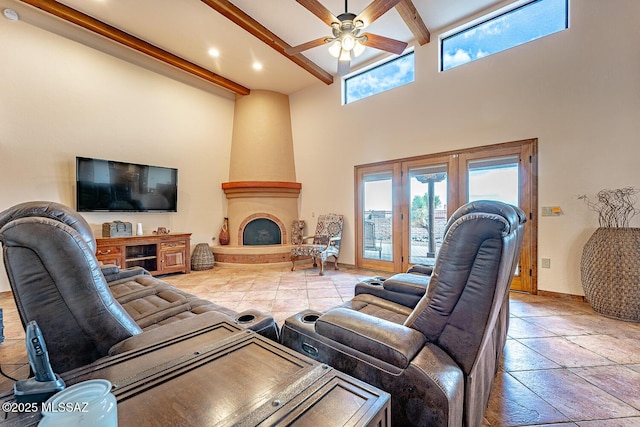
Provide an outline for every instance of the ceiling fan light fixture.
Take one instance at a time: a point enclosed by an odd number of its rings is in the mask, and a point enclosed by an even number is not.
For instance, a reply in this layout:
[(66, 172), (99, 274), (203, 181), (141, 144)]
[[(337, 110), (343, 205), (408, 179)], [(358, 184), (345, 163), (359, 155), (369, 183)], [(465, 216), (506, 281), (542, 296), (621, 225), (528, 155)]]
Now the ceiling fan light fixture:
[(339, 57), (339, 61), (350, 61), (351, 59), (351, 57), (350, 50), (348, 50), (342, 49)]
[(339, 39), (335, 39), (332, 43), (331, 41), (328, 50), (330, 54), (331, 55), (336, 58), (339, 58), (342, 47), (341, 48), (341, 43)]
[(348, 33), (342, 36), (342, 49), (349, 51), (350, 51), (355, 47), (356, 41), (352, 34)]
[(354, 48), (353, 49), (353, 53), (354, 57), (358, 57), (359, 56), (364, 52), (365, 48), (364, 44), (362, 43), (360, 39), (356, 39), (355, 42)]

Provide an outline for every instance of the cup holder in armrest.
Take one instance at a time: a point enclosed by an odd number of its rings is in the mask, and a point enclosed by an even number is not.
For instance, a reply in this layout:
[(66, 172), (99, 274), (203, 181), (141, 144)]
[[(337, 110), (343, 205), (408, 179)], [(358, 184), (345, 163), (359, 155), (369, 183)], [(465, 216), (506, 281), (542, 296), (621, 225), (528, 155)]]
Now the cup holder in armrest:
[(386, 278), (379, 276), (375, 276), (370, 278), (362, 280), (358, 285), (381, 287), (384, 286), (384, 281), (385, 283)]
[(312, 324), (316, 322), (319, 319), (320, 315), (319, 313), (309, 313), (304, 315), (303, 315), (301, 319), (303, 323)]
[(256, 316), (252, 314), (245, 314), (238, 317), (237, 317), (236, 321), (239, 323), (250, 323), (256, 320)]

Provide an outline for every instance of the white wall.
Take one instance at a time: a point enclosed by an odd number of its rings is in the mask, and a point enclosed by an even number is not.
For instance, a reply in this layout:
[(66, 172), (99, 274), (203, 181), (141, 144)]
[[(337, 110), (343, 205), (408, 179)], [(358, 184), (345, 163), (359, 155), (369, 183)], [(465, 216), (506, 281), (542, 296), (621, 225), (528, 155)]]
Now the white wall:
[(579, 266), (582, 247), (597, 225), (597, 218), (575, 196), (585, 193), (592, 196), (601, 189), (640, 185), (639, 161), (640, 157), (640, 27), (637, 23), (640, 7), (638, 0), (571, 0), (570, 5), (570, 29), (527, 44), (442, 73), (438, 72), (438, 34), (434, 32), (428, 45), (416, 48), (416, 82), (346, 106), (340, 106), (340, 84), (325, 87), (320, 84), (291, 95), (293, 132), (297, 177), (302, 184), (301, 216), (314, 226), (313, 213), (333, 211), (346, 214), (345, 234), (341, 251), (341, 261), (354, 264), (354, 165), (530, 138), (539, 138), (539, 206), (561, 206), (565, 214), (559, 217), (539, 217), (539, 257), (551, 258), (551, 269), (538, 269), (540, 290), (582, 295)]
[[(215, 95), (157, 74), (20, 21), (13, 22), (0, 18), (0, 202), (0, 211), (20, 202), (35, 200), (51, 200), (75, 207), (75, 155), (179, 168), (178, 212), (170, 214), (89, 213), (84, 216), (100, 236), (100, 227), (103, 222), (119, 219), (135, 223), (142, 222), (146, 234), (161, 225), (173, 231), (193, 232), (192, 243), (208, 242), (219, 233), (226, 201), (219, 184), (227, 180), (233, 116), (233, 98)], [(3, 271), (0, 275), (0, 292), (10, 289)]]

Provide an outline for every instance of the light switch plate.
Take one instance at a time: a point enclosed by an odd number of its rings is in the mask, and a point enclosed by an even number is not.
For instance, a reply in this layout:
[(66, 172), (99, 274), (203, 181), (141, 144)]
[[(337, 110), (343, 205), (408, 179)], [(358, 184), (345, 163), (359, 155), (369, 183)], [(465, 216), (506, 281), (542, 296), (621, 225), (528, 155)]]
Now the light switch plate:
[(561, 207), (557, 206), (544, 206), (540, 209), (542, 209), (542, 216), (559, 216), (563, 214)]

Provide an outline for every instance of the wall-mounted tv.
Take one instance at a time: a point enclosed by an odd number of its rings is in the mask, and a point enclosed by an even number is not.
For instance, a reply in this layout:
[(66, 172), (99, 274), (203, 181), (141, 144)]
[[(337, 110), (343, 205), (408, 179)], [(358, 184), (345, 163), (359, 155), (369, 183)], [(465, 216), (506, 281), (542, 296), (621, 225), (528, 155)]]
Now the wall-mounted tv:
[(97, 211), (116, 212), (177, 212), (177, 169), (82, 157), (76, 157), (76, 207), (78, 212), (93, 212)]

